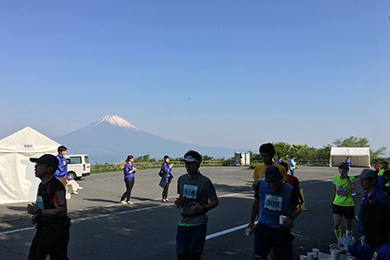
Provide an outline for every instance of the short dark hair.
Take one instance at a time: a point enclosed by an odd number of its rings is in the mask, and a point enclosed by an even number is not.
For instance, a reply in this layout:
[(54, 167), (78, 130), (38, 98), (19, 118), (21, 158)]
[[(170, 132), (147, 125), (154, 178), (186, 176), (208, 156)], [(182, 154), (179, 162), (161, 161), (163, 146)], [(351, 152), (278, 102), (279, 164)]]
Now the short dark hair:
[(275, 153), (275, 149), (272, 143), (264, 143), (266, 144), (262, 144), (259, 149), (260, 154), (263, 153), (268, 153), (273, 157)]
[(202, 160), (202, 156), (196, 151), (194, 150), (190, 150), (186, 152), (184, 156), (184, 158), (188, 155), (189, 155), (198, 160), (200, 164)]
[(64, 151), (67, 151), (67, 148), (64, 146), (59, 146), (57, 150), (59, 154), (60, 153)]
[(361, 217), (365, 234), (365, 241), (369, 246), (374, 248), (378, 248), (385, 243), (387, 238), (390, 233), (390, 222), (389, 224), (390, 213), (386, 206), (381, 203), (382, 202), (370, 202), (366, 204), (362, 207)]
[(296, 156), (291, 156), (291, 160), (292, 159)]
[(129, 162), (131, 158), (132, 159), (135, 158), (131, 155), (128, 155), (126, 161), (124, 162)]
[(169, 159), (171, 158), (167, 155), (165, 155), (164, 158), (164, 160)]

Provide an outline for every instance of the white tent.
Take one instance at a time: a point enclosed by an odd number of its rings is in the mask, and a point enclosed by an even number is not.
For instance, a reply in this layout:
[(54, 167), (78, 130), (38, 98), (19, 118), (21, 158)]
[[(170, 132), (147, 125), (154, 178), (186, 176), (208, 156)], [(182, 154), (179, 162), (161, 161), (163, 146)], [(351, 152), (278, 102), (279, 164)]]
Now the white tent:
[(1, 140), (0, 141), (0, 204), (20, 202), (35, 201), (38, 187), (40, 180), (34, 176), (34, 163), (29, 161), (29, 157), (39, 157), (44, 154), (51, 154), (56, 155), (59, 144), (33, 129), (29, 127), (23, 129)]
[(331, 149), (330, 156), (330, 160), (329, 165), (332, 166), (338, 166), (340, 163), (345, 161), (347, 157), (351, 157), (352, 166), (365, 167), (370, 167), (370, 151), (368, 147), (332, 147)]

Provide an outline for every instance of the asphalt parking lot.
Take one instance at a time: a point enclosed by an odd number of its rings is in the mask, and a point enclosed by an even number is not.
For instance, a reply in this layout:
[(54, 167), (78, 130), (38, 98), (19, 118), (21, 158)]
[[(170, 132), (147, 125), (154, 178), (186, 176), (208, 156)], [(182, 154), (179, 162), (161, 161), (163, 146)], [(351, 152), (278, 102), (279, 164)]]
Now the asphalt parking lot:
[[(169, 191), (170, 203), (163, 203), (159, 201), (162, 189), (158, 186), (159, 179), (157, 169), (141, 170), (137, 173), (136, 181), (132, 194), (134, 205), (120, 205), (119, 200), (125, 188), (121, 172), (112, 173), (94, 174), (77, 182), (85, 188), (68, 200), (68, 215), (72, 218), (71, 237), (69, 245), (69, 259), (175, 259), (175, 234), (179, 215), (172, 202), (176, 196), (176, 178), (184, 173), (184, 168), (173, 168), (175, 177)], [(203, 259), (252, 259), (253, 236), (244, 235), (244, 227), (248, 223), (253, 194), (250, 187), (253, 170), (239, 167), (201, 167), (201, 172), (212, 180), (216, 187), (221, 204), (209, 213), (208, 234)], [(296, 170), (296, 175), (300, 180), (305, 198), (307, 210), (296, 219), (293, 231), (295, 235), (294, 246), (294, 257), (315, 247), (327, 252), (329, 244), (334, 242), (332, 215), (329, 205), (333, 188), (331, 181), (338, 168), (322, 167), (300, 167)], [(25, 211), (26, 203), (0, 205), (0, 254), (2, 259), (26, 259), (31, 241), (35, 231), (29, 216)], [(351, 175), (358, 175), (362, 169), (352, 168)], [(360, 197), (355, 197), (356, 205), (355, 211), (358, 212)], [(357, 228), (357, 222), (353, 222), (353, 228)], [(356, 190), (360, 190), (358, 184)]]

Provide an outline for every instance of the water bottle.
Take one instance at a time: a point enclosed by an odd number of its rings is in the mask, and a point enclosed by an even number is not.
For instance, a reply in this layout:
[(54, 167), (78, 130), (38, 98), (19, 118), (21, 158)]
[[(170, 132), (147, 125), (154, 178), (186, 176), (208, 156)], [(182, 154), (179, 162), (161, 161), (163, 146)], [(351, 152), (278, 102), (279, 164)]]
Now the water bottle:
[(346, 239), (347, 241), (347, 237), (344, 233), (343, 236), (339, 239), (338, 244), (338, 245), (342, 247), (347, 248), (347, 244), (345, 243), (347, 243)]

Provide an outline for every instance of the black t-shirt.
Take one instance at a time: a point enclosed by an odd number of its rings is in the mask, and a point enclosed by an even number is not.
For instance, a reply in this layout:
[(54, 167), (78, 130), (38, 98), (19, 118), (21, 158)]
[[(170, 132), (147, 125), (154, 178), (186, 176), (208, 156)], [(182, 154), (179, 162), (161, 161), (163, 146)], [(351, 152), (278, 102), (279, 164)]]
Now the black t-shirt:
[[(55, 204), (61, 207), (66, 207), (66, 192), (65, 188), (61, 182), (56, 178), (54, 177), (44, 184), (40, 183), (38, 189), (37, 199), (36, 203), (40, 209), (52, 209), (56, 208)], [(55, 227), (65, 225), (69, 223), (69, 219), (67, 216), (57, 217), (49, 217), (40, 217), (38, 220), (38, 227)]]

